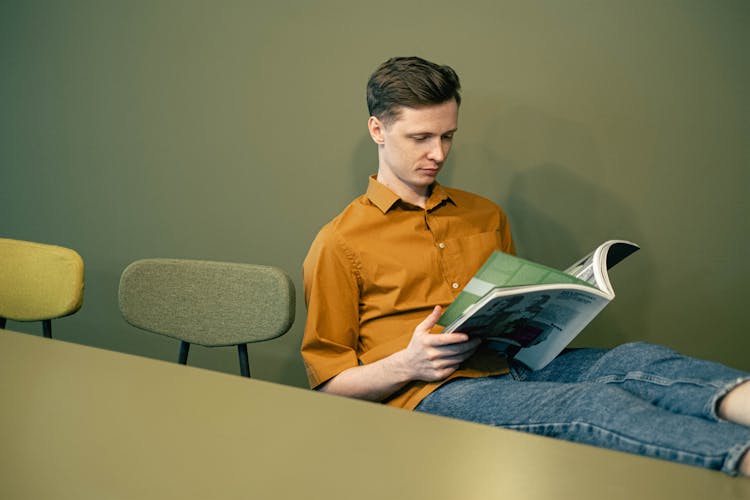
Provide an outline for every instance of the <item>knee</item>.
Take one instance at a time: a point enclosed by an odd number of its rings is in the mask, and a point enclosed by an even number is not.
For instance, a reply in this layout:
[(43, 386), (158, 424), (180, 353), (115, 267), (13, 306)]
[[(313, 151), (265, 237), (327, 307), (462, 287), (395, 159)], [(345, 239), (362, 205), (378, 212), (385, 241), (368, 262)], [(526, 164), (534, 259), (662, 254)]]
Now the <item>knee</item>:
[(674, 360), (678, 359), (680, 355), (671, 349), (663, 346), (646, 342), (633, 342), (620, 345), (610, 350), (599, 361), (590, 375), (597, 377), (603, 374), (608, 375), (627, 373), (636, 370), (640, 370), (651, 369), (657, 365)]
[(662, 345), (641, 341), (636, 341), (634, 342), (625, 343), (612, 349), (611, 352), (617, 353), (621, 355), (626, 355), (630, 357), (635, 357), (641, 359), (669, 358), (680, 355), (672, 349)]

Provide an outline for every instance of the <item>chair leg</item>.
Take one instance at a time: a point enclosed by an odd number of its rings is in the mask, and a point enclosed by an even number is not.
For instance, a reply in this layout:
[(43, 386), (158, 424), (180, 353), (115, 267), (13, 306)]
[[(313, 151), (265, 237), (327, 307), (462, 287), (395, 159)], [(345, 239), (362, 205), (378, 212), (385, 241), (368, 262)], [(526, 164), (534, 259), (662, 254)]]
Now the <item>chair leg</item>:
[(238, 348), (239, 362), (240, 366), (241, 376), (250, 378), (250, 373), (247, 346), (246, 344), (240, 344), (236, 347)]
[(46, 338), (52, 338), (52, 327), (51, 320), (44, 320), (42, 321), (43, 331), (43, 336)]
[(190, 344), (190, 343), (183, 341), (181, 341), (179, 354), (178, 361), (179, 364), (186, 365), (187, 360), (189, 352)]

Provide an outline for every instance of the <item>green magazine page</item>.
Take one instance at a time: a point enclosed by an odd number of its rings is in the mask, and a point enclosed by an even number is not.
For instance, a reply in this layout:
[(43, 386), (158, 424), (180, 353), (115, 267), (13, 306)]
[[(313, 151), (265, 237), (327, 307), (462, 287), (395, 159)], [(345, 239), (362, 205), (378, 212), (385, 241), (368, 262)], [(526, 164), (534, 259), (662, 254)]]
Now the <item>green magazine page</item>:
[(499, 251), (494, 251), (470, 281), (451, 304), (446, 309), (437, 324), (446, 327), (459, 317), (467, 308), (493, 289), (500, 287), (510, 287), (541, 284), (568, 283), (575, 283), (593, 287), (591, 284), (561, 271)]

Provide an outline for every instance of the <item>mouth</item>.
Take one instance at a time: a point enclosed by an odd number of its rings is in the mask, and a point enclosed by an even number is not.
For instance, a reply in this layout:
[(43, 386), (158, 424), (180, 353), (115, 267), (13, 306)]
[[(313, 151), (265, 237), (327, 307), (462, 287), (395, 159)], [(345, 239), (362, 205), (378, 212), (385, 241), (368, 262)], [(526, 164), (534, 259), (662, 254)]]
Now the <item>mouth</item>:
[(432, 176), (432, 177), (437, 176), (441, 169), (440, 167), (424, 167), (419, 169), (419, 171), (425, 175)]

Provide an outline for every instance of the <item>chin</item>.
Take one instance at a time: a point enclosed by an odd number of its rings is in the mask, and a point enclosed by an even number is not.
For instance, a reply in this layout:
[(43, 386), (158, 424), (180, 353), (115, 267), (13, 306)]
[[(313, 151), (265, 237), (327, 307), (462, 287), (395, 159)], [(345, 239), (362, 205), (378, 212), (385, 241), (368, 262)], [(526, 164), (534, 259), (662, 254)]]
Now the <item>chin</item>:
[(412, 183), (416, 186), (421, 187), (428, 187), (432, 185), (435, 181), (435, 177), (427, 176), (423, 176), (418, 179), (417, 179)]

